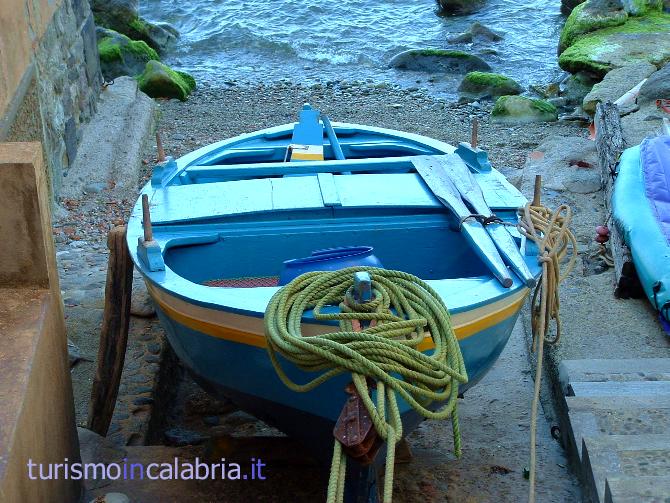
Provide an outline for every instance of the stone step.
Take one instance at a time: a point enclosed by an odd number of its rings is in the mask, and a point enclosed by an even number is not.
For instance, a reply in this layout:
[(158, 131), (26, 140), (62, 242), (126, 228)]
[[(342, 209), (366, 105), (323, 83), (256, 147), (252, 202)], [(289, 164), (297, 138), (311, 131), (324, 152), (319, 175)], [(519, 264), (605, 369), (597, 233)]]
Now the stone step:
[(605, 503), (665, 503), (670, 501), (670, 476), (639, 476), (635, 477), (608, 477), (606, 482), (605, 495)]
[(559, 378), (564, 394), (567, 390), (568, 384), (579, 382), (599, 382), (614, 381), (618, 382), (635, 381), (670, 381), (670, 358), (649, 358), (647, 359), (621, 359), (617, 360), (605, 359), (565, 360), (559, 365)]
[(631, 397), (641, 395), (670, 395), (670, 381), (625, 381), (619, 382), (615, 381), (593, 382), (571, 382), (567, 386), (567, 395), (587, 397), (601, 397), (605, 396), (616, 397)]
[(643, 434), (670, 435), (670, 404), (664, 408), (656, 408), (652, 406), (641, 405), (637, 407), (619, 408), (615, 407), (609, 408), (573, 410), (569, 411), (570, 425), (568, 437), (572, 447), (577, 453), (581, 462), (582, 437), (596, 437), (612, 435), (636, 435)]
[(641, 434), (639, 435), (608, 435), (593, 437), (586, 436), (582, 440), (582, 473), (585, 484), (585, 491), (594, 503), (604, 503), (606, 479), (617, 477), (665, 477), (670, 470), (670, 435), (664, 434)]

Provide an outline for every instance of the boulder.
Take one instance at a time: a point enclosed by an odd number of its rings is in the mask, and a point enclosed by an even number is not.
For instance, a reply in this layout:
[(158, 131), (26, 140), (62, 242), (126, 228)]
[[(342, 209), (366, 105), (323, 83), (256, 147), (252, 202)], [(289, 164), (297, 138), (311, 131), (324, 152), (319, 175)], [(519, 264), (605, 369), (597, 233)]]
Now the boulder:
[(629, 16), (641, 16), (660, 13), (662, 9), (662, 0), (588, 0), (574, 8), (566, 21), (560, 36), (558, 51), (559, 55), (578, 40), (580, 36), (605, 28), (623, 25), (628, 20)]
[(137, 78), (140, 89), (152, 98), (174, 98), (185, 101), (190, 93), (195, 89), (196, 85), (194, 78), (186, 73), (173, 70), (159, 61), (152, 60), (147, 63), (145, 69)]
[(566, 99), (566, 105), (581, 106), (586, 95), (590, 92), (592, 88), (598, 81), (598, 79), (593, 79), (590, 75), (583, 72), (578, 72), (577, 74), (571, 75), (560, 84), (560, 95)]
[(599, 191), (602, 185), (595, 142), (583, 137), (575, 136), (569, 137), (555, 136), (545, 139), (527, 160), (525, 170), (525, 176), (538, 174), (542, 176), (542, 180), (545, 188), (552, 191), (563, 192), (567, 191), (579, 194), (587, 194)]
[(447, 42), (454, 43), (472, 43), (476, 41), (486, 41), (497, 42), (502, 40), (503, 36), (495, 32), (482, 24), (478, 22), (474, 22), (468, 31), (457, 36), (449, 38)]
[(487, 97), (496, 97), (508, 95), (516, 95), (522, 93), (523, 89), (517, 82), (512, 79), (500, 74), (483, 72), (470, 72), (465, 76), (458, 89), (466, 98), (479, 99)]
[(572, 73), (583, 71), (590, 73), (597, 77), (602, 78), (611, 70), (642, 61), (646, 61), (657, 66), (661, 66), (670, 60), (670, 15), (661, 13), (654, 13), (641, 17), (629, 17), (625, 24), (599, 30), (579, 37), (576, 42), (562, 53), (559, 58), (559, 64), (563, 69)]
[(559, 55), (569, 47), (574, 44), (579, 37), (585, 34), (609, 27), (622, 25), (628, 20), (628, 14), (624, 9), (623, 5), (620, 0), (598, 1), (590, 0), (577, 6), (572, 12), (566, 21), (560, 36), (558, 51)]
[(568, 15), (572, 12), (575, 7), (587, 0), (562, 0), (561, 5), (561, 11), (564, 15)]
[(117, 31), (123, 31), (123, 28), (128, 26), (139, 17), (139, 0), (91, 0), (91, 7), (97, 25), (108, 27)]
[(441, 72), (454, 72), (465, 73), (473, 71), (487, 71), (491, 69), (489, 65), (481, 58), (463, 51), (432, 49), (413, 49), (398, 54), (391, 59), (389, 66), (393, 68), (408, 70), (423, 71), (434, 73)]
[(610, 101), (614, 102), (622, 96), (641, 81), (649, 76), (656, 71), (656, 67), (648, 62), (639, 62), (610, 71), (600, 83), (595, 84), (590, 92), (583, 100), (582, 108), (591, 115), (595, 114), (596, 107), (597, 103)]
[(156, 60), (160, 59), (155, 50), (150, 47), (143, 41), (135, 41), (122, 34), (112, 30), (98, 27), (96, 30), (96, 35), (98, 39), (98, 49), (103, 76), (107, 80), (111, 80), (122, 75), (134, 76), (142, 73), (147, 63), (151, 60)]
[(491, 113), (492, 120), (502, 122), (521, 123), (534, 122), (545, 122), (556, 121), (558, 117), (556, 107), (546, 101), (517, 96), (502, 96), (497, 100)]
[(485, 2), (484, 0), (437, 0), (438, 15), (444, 16), (453, 15), (463, 15), (475, 12), (483, 6)]
[(670, 63), (667, 63), (663, 68), (652, 74), (642, 87), (638, 97), (638, 103), (642, 104), (649, 102), (654, 102), (658, 99), (670, 99)]
[(145, 42), (155, 50), (162, 52), (178, 38), (178, 32), (172, 27), (166, 23), (151, 23), (140, 17), (138, 8), (139, 0), (93, 0), (91, 5), (96, 25), (108, 28), (125, 35), (134, 40), (140, 40)]

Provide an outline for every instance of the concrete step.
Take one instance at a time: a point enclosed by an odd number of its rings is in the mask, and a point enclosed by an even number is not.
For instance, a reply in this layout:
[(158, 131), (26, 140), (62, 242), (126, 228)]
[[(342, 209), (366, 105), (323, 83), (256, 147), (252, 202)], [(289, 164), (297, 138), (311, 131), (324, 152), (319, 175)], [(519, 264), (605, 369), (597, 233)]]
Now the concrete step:
[(640, 381), (670, 381), (670, 358), (649, 358), (647, 359), (620, 359), (616, 360), (604, 359), (568, 360), (561, 362), (559, 369), (559, 379), (565, 395), (568, 383), (587, 382), (606, 382), (613, 381), (617, 382)]
[(670, 476), (639, 476), (637, 477), (608, 477), (605, 490), (605, 503), (667, 503), (670, 499)]
[(606, 479), (620, 477), (666, 477), (670, 469), (670, 436), (666, 434), (642, 434), (640, 435), (612, 435), (583, 438), (582, 455), (582, 473), (585, 484), (585, 493), (596, 503), (604, 503)]
[(570, 382), (567, 387), (567, 396), (588, 396), (593, 397), (612, 396), (622, 396), (631, 397), (641, 395), (670, 395), (670, 381), (627, 381), (621, 382), (609, 381), (603, 382)]
[(666, 434), (670, 437), (670, 395), (653, 396), (649, 395), (634, 397), (565, 397), (570, 421), (570, 428), (568, 432), (568, 439), (574, 452), (577, 452), (581, 463), (582, 438), (610, 435)]

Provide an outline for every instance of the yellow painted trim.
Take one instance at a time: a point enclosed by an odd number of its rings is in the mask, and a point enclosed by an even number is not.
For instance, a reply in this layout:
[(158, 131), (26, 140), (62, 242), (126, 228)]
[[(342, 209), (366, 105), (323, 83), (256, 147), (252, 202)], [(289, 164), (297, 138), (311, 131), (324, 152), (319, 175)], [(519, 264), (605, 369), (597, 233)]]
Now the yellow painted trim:
[(322, 153), (310, 153), (296, 152), (294, 151), (291, 156), (291, 160), (324, 160), (324, 157)]
[[(261, 348), (267, 348), (265, 337), (262, 331), (262, 319), (231, 313), (227, 313), (191, 304), (152, 286), (147, 284), (149, 292), (154, 300), (169, 317), (179, 323), (191, 329), (210, 336)], [(460, 341), (472, 335), (491, 327), (505, 320), (518, 312), (528, 293), (527, 288), (509, 298), (502, 299), (493, 304), (464, 313), (459, 313), (452, 318), (455, 334)], [(303, 327), (305, 335), (315, 335), (329, 331), (331, 327), (315, 324), (308, 324)], [(424, 351), (434, 348), (432, 340), (428, 339), (417, 348)], [(223, 321), (230, 323), (235, 317), (239, 324), (248, 326), (239, 328), (223, 325)], [(210, 319), (223, 317), (228, 319), (215, 322)], [(476, 317), (472, 316), (483, 309), (485, 312)]]

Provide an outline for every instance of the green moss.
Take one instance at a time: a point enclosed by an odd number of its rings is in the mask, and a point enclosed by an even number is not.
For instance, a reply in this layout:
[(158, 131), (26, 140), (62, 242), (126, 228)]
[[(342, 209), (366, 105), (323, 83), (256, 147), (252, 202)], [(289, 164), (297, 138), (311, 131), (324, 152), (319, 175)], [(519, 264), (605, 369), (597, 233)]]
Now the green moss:
[(584, 12), (588, 5), (588, 2), (579, 5), (573, 9), (562, 30), (559, 42), (559, 54), (572, 45), (581, 36), (605, 28), (623, 25), (628, 18), (628, 14), (622, 10), (603, 16), (594, 15), (594, 13), (588, 11)]
[(149, 47), (147, 43), (143, 41), (138, 41), (130, 40), (128, 46), (127, 50), (132, 53), (138, 56), (146, 57), (147, 60), (161, 60), (158, 54), (153, 48)]
[(477, 71), (467, 73), (458, 89), (462, 93), (467, 96), (477, 97), (511, 95), (520, 94), (523, 90), (519, 84), (512, 79), (500, 74)]
[(98, 43), (98, 49), (101, 61), (106, 62), (121, 61), (124, 53), (130, 53), (143, 61), (156, 60), (160, 60), (158, 53), (143, 41), (135, 41), (124, 35), (110, 30), (109, 33), (114, 33), (114, 36), (108, 36), (101, 39)]
[(654, 11), (659, 12), (663, 10), (663, 0), (627, 0), (627, 9), (631, 15), (639, 16), (654, 12)]
[(476, 85), (487, 86), (493, 86), (498, 87), (517, 83), (514, 80), (503, 75), (495, 73), (474, 71), (476, 72), (470, 72), (465, 76), (464, 80)]
[(455, 50), (429, 49), (422, 49), (420, 50), (413, 51), (415, 54), (423, 56), (447, 57), (460, 58), (470, 58), (473, 56), (467, 52)]
[[(604, 60), (599, 60), (598, 57), (606, 53), (618, 51), (626, 52), (631, 47), (614, 47), (611, 38), (615, 35), (632, 35), (648, 33), (658, 33), (660, 37), (667, 37), (668, 30), (670, 30), (670, 15), (662, 13), (652, 13), (642, 17), (630, 17), (624, 25), (602, 29), (583, 36), (561, 54), (559, 58), (559, 66), (565, 70), (574, 73), (585, 71), (593, 74), (601, 78), (615, 66)], [(631, 55), (631, 62), (645, 60), (657, 65), (665, 62), (664, 58), (660, 57), (652, 49)]]
[(119, 61), (122, 59), (121, 48), (120, 44), (111, 37), (105, 37), (98, 42), (98, 49), (100, 60), (104, 62), (108, 62)]
[(509, 118), (527, 120), (556, 120), (557, 116), (557, 110), (555, 106), (545, 100), (534, 99), (518, 96), (501, 96), (496, 102), (492, 110), (491, 115), (498, 118)]
[(140, 89), (147, 94), (152, 97), (176, 98), (185, 101), (189, 94), (195, 89), (196, 85), (195, 79), (187, 73), (173, 70), (159, 61), (149, 61), (146, 66), (144, 72), (140, 75), (136, 77)]

